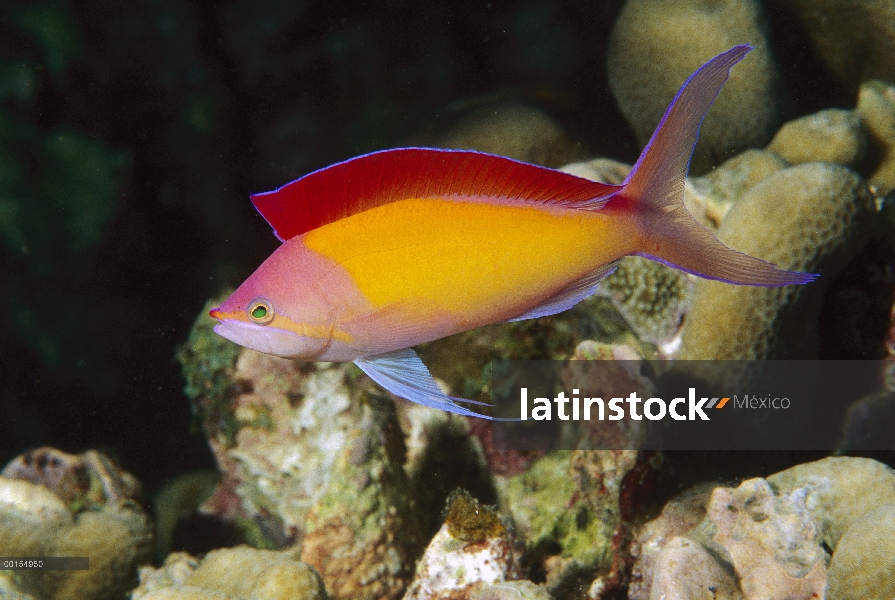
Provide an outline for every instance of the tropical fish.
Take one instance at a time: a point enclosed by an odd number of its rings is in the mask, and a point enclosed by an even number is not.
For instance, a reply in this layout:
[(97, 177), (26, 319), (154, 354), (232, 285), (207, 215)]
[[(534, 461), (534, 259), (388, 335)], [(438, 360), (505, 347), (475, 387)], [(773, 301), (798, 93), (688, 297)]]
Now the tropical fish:
[(251, 200), (283, 243), (227, 300), (209, 313), (220, 321), (214, 331), (229, 340), (264, 353), (305, 360), (353, 361), (383, 388), (408, 400), (468, 416), (483, 416), (458, 403), (482, 404), (444, 394), (411, 347), (488, 324), (536, 318), (565, 311), (595, 292), (596, 285), (626, 254), (643, 256), (699, 276), (735, 284), (773, 287), (810, 282), (816, 275), (779, 270), (774, 265), (728, 248), (689, 214), (683, 203), (684, 179), (703, 118), (729, 76), (730, 69), (752, 49), (743, 44), (713, 58), (686, 80), (623, 185), (597, 183), (558, 171), (479, 152), (416, 148), (391, 149), (364, 155), (315, 171), (274, 191), (253, 195)]

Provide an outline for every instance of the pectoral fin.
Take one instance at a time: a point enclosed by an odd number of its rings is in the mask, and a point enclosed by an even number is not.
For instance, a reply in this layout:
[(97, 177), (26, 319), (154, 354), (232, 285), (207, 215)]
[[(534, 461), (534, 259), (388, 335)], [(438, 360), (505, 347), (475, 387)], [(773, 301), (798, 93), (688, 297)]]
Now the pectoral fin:
[(442, 392), (426, 367), (411, 348), (391, 352), (358, 359), (354, 361), (371, 379), (393, 394), (411, 401), (427, 406), (466, 416), (483, 418), (491, 420), (516, 420), (514, 419), (500, 419), (476, 413), (457, 404), (459, 402), (490, 406), (489, 404), (461, 398), (449, 396)]

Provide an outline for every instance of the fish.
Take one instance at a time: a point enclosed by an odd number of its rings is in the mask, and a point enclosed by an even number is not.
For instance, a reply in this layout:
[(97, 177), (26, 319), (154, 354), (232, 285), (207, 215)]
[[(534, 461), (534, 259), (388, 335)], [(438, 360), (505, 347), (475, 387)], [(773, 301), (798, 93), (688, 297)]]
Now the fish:
[(471, 417), (496, 418), (469, 408), (469, 404), (488, 404), (445, 394), (411, 347), (489, 324), (539, 318), (567, 310), (594, 293), (600, 280), (613, 271), (622, 256), (638, 255), (695, 275), (732, 284), (774, 287), (812, 282), (817, 275), (788, 271), (725, 246), (684, 208), (684, 182), (702, 121), (729, 76), (730, 70), (753, 48), (745, 43), (718, 55), (694, 72), (679, 90), (627, 178), (619, 186), (595, 182), (563, 172), (477, 151), (424, 148), (398, 148), (369, 153), (314, 171), (275, 190), (250, 196), (252, 202), (282, 243), (221, 305), (211, 310), (216, 333), (233, 342), (264, 353), (309, 361), (351, 361), (391, 394), (427, 406)]

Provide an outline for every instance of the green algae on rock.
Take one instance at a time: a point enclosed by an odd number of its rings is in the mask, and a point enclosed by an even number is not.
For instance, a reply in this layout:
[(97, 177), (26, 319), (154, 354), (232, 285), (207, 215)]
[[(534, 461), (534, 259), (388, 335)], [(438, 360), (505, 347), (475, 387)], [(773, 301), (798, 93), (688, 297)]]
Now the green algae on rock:
[(140, 574), (140, 587), (132, 593), (133, 600), (239, 600), (245, 599), (272, 600), (326, 600), (327, 596), (320, 577), (311, 567), (299, 561), (293, 553), (269, 551), (240, 546), (233, 548), (210, 551), (200, 562), (185, 553), (171, 554), (161, 568), (144, 567)]
[(493, 510), (481, 505), (474, 497), (464, 490), (458, 490), (448, 500), (448, 511), (445, 520), (445, 524), (451, 537), (466, 543), (479, 543), (488, 539), (502, 536), (506, 534), (507, 530), (497, 514)]
[(777, 132), (767, 147), (792, 165), (814, 162), (824, 162), (838, 164), (854, 169), (859, 168), (864, 161), (868, 144), (867, 133), (862, 125), (861, 118), (856, 110), (828, 109), (785, 123)]
[(208, 315), (208, 311), (230, 294), (228, 292), (220, 298), (206, 302), (193, 325), (186, 343), (178, 350), (177, 355), (186, 384), (184, 392), (193, 404), (193, 409), (208, 435), (214, 434), (220, 443), (225, 445), (232, 444), (240, 424), (230, 417), (228, 407), (229, 399), (234, 392), (231, 376), (241, 349), (223, 338), (214, 333), (213, 329), (217, 322)]
[(681, 350), (675, 357), (683, 359), (760, 359), (817, 357), (819, 340), (817, 324), (825, 293), (833, 281), (870, 241), (884, 234), (886, 221), (882, 212), (886, 208), (858, 175), (846, 167), (823, 163), (810, 163), (778, 171), (748, 190), (732, 208), (717, 233), (719, 239), (731, 247), (777, 264), (780, 268), (817, 273), (822, 276), (810, 285), (775, 288), (757, 288), (710, 281), (697, 281), (690, 310), (683, 328)]
[(868, 512), (852, 523), (837, 545), (830, 566), (825, 599), (830, 600), (891, 600), (895, 595), (895, 503), (882, 506)]
[(403, 468), (406, 452), (402, 433), (396, 419), (393, 403), (388, 399), (372, 394), (352, 412), (360, 414), (348, 430), (344, 446), (327, 449), (336, 455), (324, 493), (307, 514), (301, 559), (316, 568), (321, 575), (332, 599), (373, 600), (398, 598), (403, 594), (412, 574), (414, 561), (424, 544), (420, 508), (413, 500), (411, 487)]
[(619, 492), (622, 479), (635, 466), (637, 451), (556, 451), (548, 454), (529, 467), (524, 473), (507, 478), (499, 478), (502, 498), (501, 504), (512, 517), (532, 559), (543, 563), (547, 574), (547, 590), (556, 590), (581, 577), (591, 577), (610, 568), (612, 561), (613, 537), (620, 522)]
[(683, 0), (656, 2), (649, 0), (628, 0), (617, 19), (610, 38), (607, 61), (610, 86), (622, 112), (636, 134), (641, 146), (645, 145), (682, 82), (706, 59), (739, 43), (753, 43), (757, 49), (735, 70), (703, 123), (691, 166), (693, 172), (700, 173), (738, 152), (750, 147), (762, 146), (769, 140), (778, 123), (781, 104), (781, 77), (769, 44), (766, 20), (761, 3), (755, 0), (739, 0), (717, 3)]

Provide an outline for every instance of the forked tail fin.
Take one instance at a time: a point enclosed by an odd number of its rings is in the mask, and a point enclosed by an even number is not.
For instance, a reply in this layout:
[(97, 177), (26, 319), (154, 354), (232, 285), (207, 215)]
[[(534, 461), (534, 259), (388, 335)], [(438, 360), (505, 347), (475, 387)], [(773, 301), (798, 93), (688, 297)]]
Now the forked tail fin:
[(753, 48), (748, 45), (739, 45), (715, 57), (691, 75), (678, 92), (625, 182), (625, 188), (621, 195), (633, 204), (634, 215), (645, 242), (638, 254), (705, 278), (737, 284), (773, 287), (811, 282), (817, 275), (780, 270), (770, 263), (733, 250), (722, 243), (690, 214), (683, 203), (685, 179), (702, 120), (728, 78), (730, 69)]

